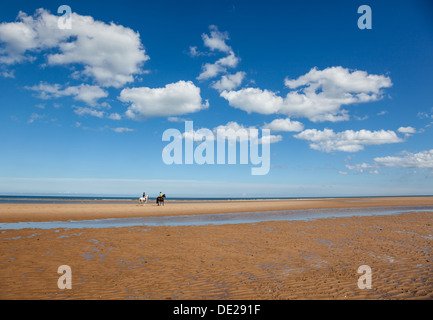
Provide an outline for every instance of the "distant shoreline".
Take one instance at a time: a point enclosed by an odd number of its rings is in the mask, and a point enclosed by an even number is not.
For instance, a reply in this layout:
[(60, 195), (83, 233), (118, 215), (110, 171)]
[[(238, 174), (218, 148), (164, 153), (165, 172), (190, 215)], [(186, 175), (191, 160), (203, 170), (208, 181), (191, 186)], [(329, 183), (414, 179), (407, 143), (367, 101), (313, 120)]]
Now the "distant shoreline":
[(138, 199), (125, 201), (83, 200), (34, 200), (0, 201), (0, 222), (22, 222), (84, 220), (144, 217), (215, 214), (250, 212), (261, 212), (295, 210), (346, 208), (388, 207), (409, 206), (433, 206), (433, 196), (417, 197), (364, 197), (326, 198), (264, 199), (195, 200), (167, 200), (164, 206), (159, 206), (151, 198), (147, 204), (139, 205)]
[[(370, 198), (374, 199), (379, 198), (401, 198), (424, 197), (433, 197), (433, 195), (392, 195), (384, 196), (379, 195), (375, 196), (328, 196), (306, 197), (167, 197), (166, 202), (198, 202), (243, 201), (256, 201), (279, 200), (321, 200), (344, 199), (366, 199)], [(0, 203), (28, 203), (32, 201), (43, 203), (44, 202), (53, 202), (53, 201), (61, 203), (70, 202), (96, 202), (101, 203), (106, 202), (110, 203), (117, 202), (134, 202), (138, 200), (139, 196), (134, 197), (132, 196), (63, 196), (49, 195), (45, 196), (39, 195), (0, 195)], [(149, 200), (155, 200), (157, 196), (149, 196)]]

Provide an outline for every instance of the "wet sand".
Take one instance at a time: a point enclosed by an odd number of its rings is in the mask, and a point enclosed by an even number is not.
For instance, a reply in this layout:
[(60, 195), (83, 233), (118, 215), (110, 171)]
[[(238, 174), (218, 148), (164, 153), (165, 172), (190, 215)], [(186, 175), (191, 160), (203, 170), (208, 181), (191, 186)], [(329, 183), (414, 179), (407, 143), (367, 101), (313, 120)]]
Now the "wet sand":
[[(65, 229), (47, 230), (29, 229), (0, 231), (0, 299), (243, 299), (273, 300), (286, 299), (433, 299), (433, 252), (433, 213), (420, 212), (385, 216), (344, 217), (321, 219), (310, 221), (285, 221), (232, 225), (160, 227), (136, 227), (93, 229)], [(110, 205), (102, 204), (54, 204), (50, 205), (0, 204), (0, 222), (109, 218), (189, 214), (221, 213), (316, 208), (369, 207), (415, 205), (433, 205), (433, 197), (414, 197), (410, 198), (393, 198), (247, 201), (180, 203), (166, 203), (165, 207), (158, 207), (152, 204), (139, 208), (135, 203)], [(60, 276), (57, 272), (59, 265), (69, 265), (72, 270), (72, 290), (60, 290), (56, 284)], [(363, 264), (372, 268), (372, 289), (359, 290), (357, 269)]]

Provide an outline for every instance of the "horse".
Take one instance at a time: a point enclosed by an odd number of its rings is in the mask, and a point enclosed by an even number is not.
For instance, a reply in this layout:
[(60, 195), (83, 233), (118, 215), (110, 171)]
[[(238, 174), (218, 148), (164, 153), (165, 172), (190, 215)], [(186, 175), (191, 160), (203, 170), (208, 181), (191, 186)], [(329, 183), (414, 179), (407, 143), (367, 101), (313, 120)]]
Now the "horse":
[(162, 205), (164, 205), (164, 198), (166, 198), (166, 196), (164, 193), (161, 197), (157, 197), (156, 202), (158, 205), (159, 207), (162, 202)]
[(140, 197), (139, 200), (139, 205), (142, 205), (143, 203), (147, 203), (148, 199), (148, 195), (147, 195), (143, 197)]

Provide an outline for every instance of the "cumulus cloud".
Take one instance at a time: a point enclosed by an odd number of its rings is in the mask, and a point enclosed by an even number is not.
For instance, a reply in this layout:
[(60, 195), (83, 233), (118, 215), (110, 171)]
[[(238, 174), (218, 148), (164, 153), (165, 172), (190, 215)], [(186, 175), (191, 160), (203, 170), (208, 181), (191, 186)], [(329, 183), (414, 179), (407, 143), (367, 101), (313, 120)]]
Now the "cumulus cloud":
[(73, 28), (63, 30), (58, 28), (58, 16), (50, 14), (46, 9), (38, 9), (33, 16), (29, 16), (25, 13), (20, 12), (16, 22), (5, 22), (0, 24), (0, 63), (10, 65), (27, 61), (33, 61), (37, 58), (33, 54), (46, 50), (47, 65), (82, 65), (82, 69), (75, 72), (74, 76), (81, 76), (93, 78), (99, 85), (109, 87), (120, 87), (134, 80), (133, 76), (141, 73), (141, 65), (149, 59), (141, 43), (139, 34), (130, 29), (114, 23), (107, 24), (103, 22), (95, 20), (90, 16), (82, 16), (76, 13), (72, 13)]
[(113, 120), (121, 120), (122, 118), (121, 114), (115, 113), (107, 113), (106, 111), (100, 110), (93, 108), (74, 106), (73, 107), (74, 113), (78, 115), (79, 116), (91, 116), (99, 118), (107, 118)]
[(258, 139), (257, 142), (259, 144), (266, 144), (264, 143), (270, 144), (279, 142), (283, 139), (281, 135), (268, 135), (270, 136), (265, 136)]
[[(98, 86), (83, 84), (76, 86), (70, 86), (63, 89), (60, 84), (55, 84), (39, 83), (41, 84), (30, 87), (25, 87), (28, 89), (39, 93), (39, 98), (43, 99), (58, 98), (68, 96), (73, 96), (74, 100), (82, 101), (91, 106), (98, 106), (98, 99), (105, 98), (109, 95), (106, 91)], [(106, 104), (101, 105), (106, 107)]]
[(116, 113), (111, 113), (108, 117), (109, 119), (114, 120), (121, 120), (122, 118), (120, 114)]
[(352, 71), (341, 66), (337, 67), (332, 67), (321, 70), (314, 68), (304, 75), (294, 80), (287, 78), (285, 80), (285, 85), (292, 89), (298, 88), (305, 85), (309, 91), (315, 92), (319, 88), (329, 93), (334, 93), (339, 96), (342, 93), (367, 94), (367, 93), (380, 94), (381, 89), (392, 85), (391, 80), (387, 77), (379, 75), (370, 75), (363, 71)]
[(417, 133), (417, 130), (414, 128), (410, 126), (406, 127), (400, 127), (397, 131), (404, 134), (407, 137), (412, 135), (413, 134)]
[(284, 99), (280, 97), (275, 93), (271, 91), (254, 88), (246, 88), (236, 91), (223, 91), (220, 95), (227, 100), (232, 107), (240, 109), (250, 113), (254, 112), (267, 115), (272, 114), (278, 113), (282, 110), (284, 103)]
[(215, 89), (219, 91), (229, 90), (233, 90), (240, 86), (246, 74), (246, 73), (241, 71), (234, 74), (223, 75), (220, 80), (215, 82), (212, 86)]
[[(231, 47), (226, 44), (226, 40), (230, 40), (227, 32), (220, 32), (216, 26), (212, 25), (208, 28), (210, 28), (210, 36), (206, 34), (203, 34), (202, 37), (205, 46), (209, 48), (212, 51), (219, 51), (227, 54), (228, 55), (220, 59), (213, 63), (207, 63), (202, 66), (202, 71), (197, 78), (199, 80), (206, 80), (218, 76), (219, 74), (227, 72), (227, 68), (234, 68), (239, 64), (239, 59), (234, 53)], [(196, 47), (190, 47), (190, 55), (194, 56), (203, 55), (198, 52)], [(240, 77), (239, 73), (236, 77)], [(227, 78), (225, 81), (227, 82)]]
[(198, 50), (196, 46), (190, 46), (189, 48), (189, 52), (188, 52), (191, 57), (192, 57), (209, 56), (210, 54), (206, 52), (202, 52)]
[(105, 116), (105, 112), (100, 110), (92, 109), (94, 108), (80, 107), (74, 107), (74, 113), (75, 113), (80, 116), (84, 116), (88, 115), (93, 116), (98, 118), (102, 118)]
[(206, 34), (202, 34), (202, 38), (204, 42), (204, 45), (210, 49), (212, 51), (220, 51), (226, 53), (232, 52), (232, 48), (226, 44), (226, 40), (229, 40), (229, 36), (227, 32), (220, 32), (217, 27), (218, 26), (212, 25), (210, 27), (209, 25), (210, 32), (210, 36)]
[(234, 121), (231, 121), (224, 125), (221, 125), (213, 129), (214, 133), (221, 138), (226, 139), (233, 141), (237, 141), (241, 142), (250, 140), (251, 137), (258, 138), (254, 131), (251, 131), (251, 129), (256, 130), (256, 127), (246, 127)]
[(285, 119), (276, 119), (271, 122), (272, 123), (266, 124), (262, 127), (264, 128), (276, 132), (282, 131), (283, 132), (299, 132), (304, 130), (304, 126), (301, 122), (295, 121), (290, 120), (292, 119), (287, 118)]
[(383, 157), (379, 157), (374, 159), (374, 163), (382, 167), (388, 167), (411, 168), (422, 168), (433, 169), (433, 149), (429, 150), (423, 151), (417, 153), (405, 152), (403, 156), (399, 157), (391, 156)]
[(402, 152), (402, 156), (396, 156), (376, 157), (372, 163), (366, 163), (351, 165), (346, 165), (347, 168), (361, 173), (365, 172), (367, 169), (371, 173), (377, 173), (379, 168), (399, 168), (422, 169), (426, 169), (433, 170), (433, 149), (427, 150), (416, 153), (408, 152), (406, 151)]
[(259, 144), (266, 143), (276, 143), (282, 140), (282, 136), (278, 135), (271, 135), (259, 138), (259, 131), (255, 126), (246, 127), (234, 121), (230, 121), (225, 125), (221, 125), (213, 129), (214, 134), (218, 137), (223, 139), (227, 139), (230, 141), (236, 141), (240, 142), (244, 141), (253, 140)]
[(228, 140), (228, 141), (233, 143), (238, 142), (243, 142), (254, 141), (259, 144), (270, 143), (276, 143), (282, 140), (282, 135), (272, 135), (261, 137), (259, 139), (259, 130), (253, 126), (247, 127), (234, 121), (231, 121), (224, 125), (220, 125), (212, 129), (204, 128), (196, 130), (191, 130), (182, 134), (182, 138), (197, 141), (202, 141), (206, 136), (208, 141), (212, 141), (216, 139)]
[(213, 133), (210, 129), (206, 128), (200, 128), (202, 129), (186, 131), (182, 134), (182, 138), (186, 140), (195, 141), (197, 142), (202, 141), (206, 138), (207, 141), (214, 141), (215, 137)]
[(211, 64), (213, 63), (207, 63), (202, 66), (202, 71), (200, 74), (197, 78), (197, 80), (204, 80), (216, 77), (218, 75), (226, 71), (226, 68), (225, 68), (217, 63)]
[(310, 148), (329, 153), (334, 151), (351, 152), (357, 152), (364, 149), (365, 145), (377, 145), (393, 143), (398, 143), (404, 141), (393, 131), (387, 131), (383, 130), (377, 131), (362, 130), (358, 131), (348, 130), (337, 133), (330, 129), (321, 130), (313, 129), (307, 129), (294, 136), (295, 138), (309, 141)]
[(363, 71), (354, 71), (341, 67), (331, 67), (323, 70), (313, 68), (306, 74), (294, 80), (285, 78), (285, 86), (293, 90), (283, 97), (272, 91), (255, 88), (246, 88), (236, 91), (224, 90), (220, 95), (227, 100), (231, 106), (245, 111), (249, 113), (254, 112), (262, 114), (283, 114), (298, 117), (304, 117), (314, 122), (330, 121), (335, 122), (349, 119), (348, 111), (341, 106), (359, 103), (364, 103), (378, 100), (382, 98), (382, 89), (392, 86), (391, 78), (380, 75), (370, 75)]
[(238, 65), (239, 61), (239, 58), (235, 56), (234, 52), (232, 51), (231, 51), (228, 56), (222, 58), (217, 61), (216, 64), (221, 65), (219, 66), (234, 68)]
[(179, 81), (179, 82), (168, 84), (162, 88), (150, 88), (146, 87), (128, 88), (122, 90), (118, 99), (123, 102), (130, 104), (126, 112), (126, 116), (132, 119), (137, 119), (149, 117), (164, 116), (168, 117), (181, 115), (200, 111), (209, 107), (208, 101), (202, 104), (202, 99), (200, 93), (200, 88), (195, 86), (191, 81)]
[(227, 67), (234, 68), (236, 67), (239, 62), (239, 58), (236, 57), (232, 51), (229, 55), (218, 60), (214, 63), (207, 63), (202, 67), (202, 71), (198, 77), (196, 78), (199, 80), (204, 80), (216, 77), (218, 75), (221, 73), (227, 72)]

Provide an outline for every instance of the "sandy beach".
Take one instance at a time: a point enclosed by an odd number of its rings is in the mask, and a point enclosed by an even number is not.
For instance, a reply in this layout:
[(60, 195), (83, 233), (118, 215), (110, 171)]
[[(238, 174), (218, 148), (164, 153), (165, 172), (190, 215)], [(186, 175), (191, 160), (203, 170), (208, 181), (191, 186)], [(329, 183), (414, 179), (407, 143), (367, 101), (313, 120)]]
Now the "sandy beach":
[(177, 201), (171, 202), (167, 199), (164, 206), (157, 206), (153, 199), (144, 205), (140, 206), (137, 201), (131, 201), (127, 203), (114, 201), (110, 203), (103, 201), (77, 201), (73, 203), (39, 204), (32, 203), (8, 204), (0, 204), (0, 222), (51, 221), (83, 220), (121, 218), (190, 215), (231, 213), (238, 212), (272, 211), (289, 210), (334, 208), (371, 207), (414, 206), (433, 205), (433, 197), (380, 197), (376, 198), (343, 198), (309, 199), (271, 200), (242, 200), (220, 201)]
[[(416, 212), (393, 215), (331, 218), (308, 221), (271, 221), (247, 224), (165, 227), (134, 227), (91, 229), (38, 229), (0, 230), (0, 299), (227, 299), (265, 300), (298, 299), (433, 299), (433, 266), (431, 249), (433, 244), (433, 212)], [(165, 216), (304, 209), (433, 205), (433, 197), (278, 200), (206, 201), (166, 203), (162, 208), (152, 202), (140, 207), (136, 202), (126, 203), (0, 204), (0, 222), (89, 220), (93, 219)], [(59, 290), (57, 283), (60, 276), (57, 272), (59, 265), (69, 265), (72, 271), (72, 290)], [(362, 265), (369, 265), (372, 271), (372, 289), (358, 288), (358, 268)]]

